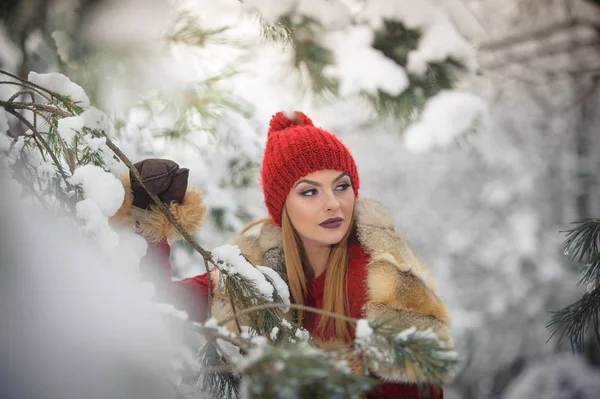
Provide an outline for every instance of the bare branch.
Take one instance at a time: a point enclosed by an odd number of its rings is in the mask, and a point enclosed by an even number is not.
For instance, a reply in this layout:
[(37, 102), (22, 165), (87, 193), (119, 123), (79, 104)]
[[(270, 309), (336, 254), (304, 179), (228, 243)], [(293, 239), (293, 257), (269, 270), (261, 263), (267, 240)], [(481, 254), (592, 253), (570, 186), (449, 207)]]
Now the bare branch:
[(244, 309), (221, 321), (220, 321), (219, 325), (223, 325), (241, 316), (264, 310), (269, 309), (281, 309), (288, 306), (293, 309), (302, 310), (323, 315), (326, 316), (343, 320), (349, 322), (354, 323), (358, 322), (358, 319), (331, 312), (316, 308), (303, 305), (296, 304), (292, 304), (286, 305), (278, 303), (271, 303), (269, 304), (264, 304), (251, 307)]
[(55, 92), (49, 90), (43, 87), (33, 83), (23, 78), (13, 74), (5, 70), (1, 69), (0, 68), (0, 73), (13, 78), (17, 80), (24, 85), (30, 86), (37, 89), (45, 92), (49, 94), (54, 97), (60, 98), (63, 97), (59, 94)]
[(204, 261), (205, 268), (207, 275), (208, 286), (208, 290), (209, 294), (207, 299), (208, 303), (208, 315), (209, 319), (211, 317), (212, 303), (212, 280), (209, 268), (208, 261), (206, 257), (203, 257)]
[(506, 49), (528, 41), (540, 40), (563, 31), (571, 29), (578, 26), (587, 26), (596, 29), (597, 25), (589, 21), (585, 21), (581, 19), (569, 18), (569, 19), (553, 23), (537, 29), (523, 32), (516, 35), (513, 35), (497, 40), (480, 43), (479, 48), (480, 51), (493, 51), (504, 50)]

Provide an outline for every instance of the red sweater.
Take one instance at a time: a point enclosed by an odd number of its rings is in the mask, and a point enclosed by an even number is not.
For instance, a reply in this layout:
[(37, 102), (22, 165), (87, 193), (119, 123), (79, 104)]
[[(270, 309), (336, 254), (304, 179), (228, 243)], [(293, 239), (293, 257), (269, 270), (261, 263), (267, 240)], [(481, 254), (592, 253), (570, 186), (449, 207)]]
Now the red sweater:
[[(149, 243), (147, 255), (142, 261), (141, 269), (143, 274), (157, 285), (157, 295), (172, 302), (179, 308), (187, 311), (191, 319), (201, 322), (205, 321), (207, 313), (208, 280), (207, 273), (175, 282), (171, 282), (170, 247), (167, 241), (156, 243)], [(363, 309), (367, 299), (367, 288), (366, 284), (369, 256), (358, 241), (352, 241), (349, 250), (349, 261), (347, 277), (347, 287), (350, 316), (356, 318), (364, 318)], [(444, 399), (443, 391), (440, 387), (437, 393), (432, 387), (430, 396), (420, 396), (416, 386), (412, 384), (406, 384), (383, 382), (375, 389), (366, 395), (366, 399), (390, 399), (394, 398), (409, 399), (419, 399), (423, 398), (438, 399)], [(323, 296), (326, 271), (307, 284), (308, 294), (305, 300), (305, 304), (319, 309), (323, 309)], [(313, 336), (323, 339), (331, 336), (320, 336), (316, 328), (320, 319), (320, 315), (305, 311), (303, 325)]]

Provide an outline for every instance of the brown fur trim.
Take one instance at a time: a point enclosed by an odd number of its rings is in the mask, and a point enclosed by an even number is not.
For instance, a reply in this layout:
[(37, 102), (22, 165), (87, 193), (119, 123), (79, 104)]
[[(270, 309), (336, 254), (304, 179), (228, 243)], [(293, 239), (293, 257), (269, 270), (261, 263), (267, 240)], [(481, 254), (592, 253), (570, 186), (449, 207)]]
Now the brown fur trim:
[[(201, 192), (195, 187), (189, 186), (181, 204), (173, 203), (169, 204), (169, 209), (181, 227), (191, 234), (197, 232), (201, 227), (204, 221), (206, 207), (203, 202)], [(169, 221), (155, 204), (146, 214), (145, 220), (139, 222), (139, 227), (142, 235), (154, 241), (159, 241), (165, 238), (170, 241), (178, 240), (183, 238), (174, 226)]]
[(442, 323), (449, 325), (450, 321), (447, 311), (441, 300), (432, 292), (425, 287), (422, 282), (409, 272), (399, 272), (396, 267), (388, 262), (382, 261), (371, 261), (369, 265), (369, 271), (367, 279), (367, 283), (370, 301), (387, 304), (395, 309), (411, 311), (434, 317)]
[(274, 225), (269, 222), (265, 222), (262, 226), (260, 232), (260, 240), (259, 242), (261, 251), (264, 253), (274, 248), (282, 248), (282, 237), (281, 228)]
[(359, 219), (358, 226), (358, 233), (360, 241), (371, 255), (372, 258), (379, 258), (383, 257), (398, 268), (402, 272), (409, 272), (419, 278), (430, 290), (435, 291), (435, 282), (426, 266), (420, 261), (402, 238), (393, 230), (377, 227), (379, 226), (363, 225)]
[(115, 214), (109, 218), (110, 225), (119, 229), (131, 229), (135, 228), (135, 219), (131, 213), (133, 204), (133, 196), (131, 190), (131, 186), (127, 170), (119, 175), (120, 180), (123, 185), (125, 194), (123, 202), (121, 206)]
[(375, 200), (366, 198), (361, 198), (356, 201), (355, 208), (355, 213), (358, 223), (365, 226), (375, 226), (379, 228), (394, 230), (395, 228), (395, 223), (393, 219), (389, 214), (382, 204)]
[[(189, 186), (181, 204), (173, 203), (169, 204), (169, 209), (181, 226), (187, 231), (192, 234), (198, 231), (203, 224), (206, 208), (203, 202), (201, 193), (197, 187)], [(151, 209), (145, 212), (143, 220), (139, 220), (139, 228), (142, 235), (153, 241), (159, 241), (165, 238), (170, 241), (181, 239), (182, 237), (179, 233), (157, 206), (152, 206)], [(133, 196), (128, 171), (124, 171), (119, 176), (125, 192), (124, 200), (118, 211), (108, 221), (113, 227), (121, 229), (134, 229), (136, 226), (136, 219), (133, 214)]]

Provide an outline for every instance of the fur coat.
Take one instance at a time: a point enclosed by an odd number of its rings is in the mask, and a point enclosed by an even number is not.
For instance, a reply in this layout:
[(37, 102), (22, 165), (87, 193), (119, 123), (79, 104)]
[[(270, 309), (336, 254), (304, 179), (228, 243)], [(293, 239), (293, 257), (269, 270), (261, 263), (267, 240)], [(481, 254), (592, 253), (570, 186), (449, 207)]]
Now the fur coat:
[[(453, 348), (454, 344), (450, 329), (451, 322), (445, 305), (436, 293), (436, 283), (427, 266), (418, 259), (406, 243), (395, 231), (395, 222), (381, 204), (373, 200), (361, 198), (356, 201), (356, 219), (358, 238), (370, 258), (367, 268), (367, 300), (363, 310), (365, 319), (384, 318), (392, 320), (392, 327), (399, 332), (414, 326), (420, 330), (432, 329), (447, 348)], [(281, 229), (267, 222), (255, 226), (243, 234), (235, 237), (231, 244), (239, 246), (241, 252), (254, 264), (272, 268), (287, 282), (282, 244)], [(416, 375), (414, 370), (378, 369), (377, 374), (383, 380), (412, 383), (423, 378)], [(212, 309), (214, 318), (223, 320), (233, 314), (227, 296), (216, 291)], [(232, 321), (228, 328), (236, 329)], [(214, 281), (218, 281), (218, 276), (214, 275)]]

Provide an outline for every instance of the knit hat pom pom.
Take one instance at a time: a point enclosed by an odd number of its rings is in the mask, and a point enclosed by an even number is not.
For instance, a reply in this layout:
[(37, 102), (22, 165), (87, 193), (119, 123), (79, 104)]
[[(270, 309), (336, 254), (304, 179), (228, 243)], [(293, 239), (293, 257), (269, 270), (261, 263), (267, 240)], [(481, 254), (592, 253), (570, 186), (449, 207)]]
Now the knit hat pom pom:
[(294, 111), (293, 113), (281, 112), (277, 112), (272, 118), (269, 124), (269, 134), (273, 132), (280, 131), (288, 128), (294, 126), (301, 126), (303, 125), (314, 126), (312, 120), (303, 113), (299, 111)]

